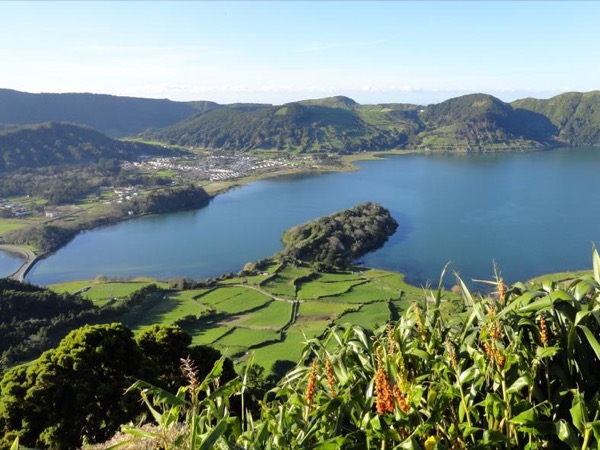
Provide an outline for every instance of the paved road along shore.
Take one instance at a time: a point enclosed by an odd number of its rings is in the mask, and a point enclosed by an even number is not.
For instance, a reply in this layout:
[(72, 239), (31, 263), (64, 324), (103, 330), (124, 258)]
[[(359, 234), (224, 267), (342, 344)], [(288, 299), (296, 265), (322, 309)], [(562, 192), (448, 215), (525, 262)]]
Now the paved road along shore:
[(12, 245), (0, 245), (0, 251), (3, 251), (17, 255), (23, 258), (24, 261), (20, 267), (12, 274), (7, 277), (20, 281), (24, 281), (25, 276), (27, 273), (39, 258), (34, 252), (26, 248), (18, 246)]

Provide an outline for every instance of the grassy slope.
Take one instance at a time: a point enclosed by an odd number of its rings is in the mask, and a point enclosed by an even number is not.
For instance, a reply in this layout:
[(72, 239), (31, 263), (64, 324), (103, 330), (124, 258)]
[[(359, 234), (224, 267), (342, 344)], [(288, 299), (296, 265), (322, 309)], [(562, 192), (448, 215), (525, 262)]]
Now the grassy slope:
[[(381, 325), (391, 318), (388, 299), (393, 299), (399, 309), (416, 302), (423, 302), (425, 295), (423, 290), (406, 284), (400, 274), (371, 269), (353, 272), (315, 273), (306, 268), (271, 266), (265, 271), (271, 274), (265, 282), (266, 275), (237, 277), (219, 282), (216, 287), (171, 292), (163, 297), (152, 296), (140, 307), (125, 314), (121, 319), (138, 332), (155, 323), (169, 325), (193, 315), (195, 320), (182, 322), (182, 326), (192, 334), (194, 344), (212, 345), (232, 357), (245, 362), (249, 350), (255, 354), (255, 361), (269, 369), (276, 360), (295, 360), (299, 356), (305, 340), (322, 334), (330, 324), (351, 322), (369, 326)], [(153, 280), (136, 279), (127, 282), (101, 281), (61, 283), (50, 287), (59, 292), (73, 292), (90, 287), (82, 294), (101, 305), (113, 298), (124, 297)]]

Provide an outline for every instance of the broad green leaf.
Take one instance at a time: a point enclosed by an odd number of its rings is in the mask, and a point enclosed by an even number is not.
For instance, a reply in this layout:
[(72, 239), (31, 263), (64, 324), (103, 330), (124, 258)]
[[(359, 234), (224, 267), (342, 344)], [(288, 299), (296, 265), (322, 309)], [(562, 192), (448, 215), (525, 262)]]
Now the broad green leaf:
[(133, 390), (145, 391), (145, 395), (148, 395), (152, 397), (153, 403), (158, 404), (166, 404), (172, 406), (178, 406), (183, 405), (188, 403), (183, 399), (183, 395), (181, 396), (175, 395), (163, 389), (153, 385), (144, 381), (137, 381), (129, 388), (128, 388), (126, 392)]
[(507, 393), (514, 393), (519, 391), (524, 387), (529, 386), (530, 382), (531, 384), (531, 378), (527, 375), (525, 375), (520, 377), (507, 389)]
[(559, 352), (560, 351), (560, 347), (556, 346), (552, 346), (550, 347), (538, 347), (536, 351), (536, 357), (539, 359), (549, 358), (553, 356)]
[(577, 435), (570, 424), (563, 419), (561, 419), (555, 424), (558, 437), (564, 442), (573, 450), (580, 450), (581, 446), (576, 436)]
[(198, 388), (200, 392), (206, 390), (210, 382), (221, 376), (223, 370), (223, 366), (225, 359), (225, 355), (220, 358), (215, 362), (211, 371), (204, 379), (201, 383)]
[(215, 447), (213, 446), (225, 431), (227, 427), (226, 418), (222, 418), (217, 424), (208, 434), (202, 441), (199, 446), (198, 450), (211, 450)]
[(459, 375), (459, 382), (461, 385), (472, 380), (475, 376), (477, 372), (477, 368), (475, 366), (471, 366), (468, 368)]
[(411, 354), (416, 356), (423, 360), (427, 361), (431, 359), (431, 355), (428, 353), (420, 349), (414, 348), (409, 348), (406, 352), (406, 354)]
[(587, 338), (588, 342), (593, 349), (596, 354), (597, 358), (600, 359), (600, 344), (592, 332), (587, 327), (583, 325), (579, 325), (578, 328), (579, 328), (583, 331)]
[(585, 428), (588, 421), (587, 407), (586, 406), (582, 396), (575, 390), (574, 397), (572, 407), (570, 411), (572, 422), (576, 429), (583, 433)]
[(160, 433), (155, 433), (150, 431), (141, 429), (130, 425), (123, 425), (121, 428), (121, 432), (133, 436), (137, 438), (154, 439), (160, 439), (161, 437)]

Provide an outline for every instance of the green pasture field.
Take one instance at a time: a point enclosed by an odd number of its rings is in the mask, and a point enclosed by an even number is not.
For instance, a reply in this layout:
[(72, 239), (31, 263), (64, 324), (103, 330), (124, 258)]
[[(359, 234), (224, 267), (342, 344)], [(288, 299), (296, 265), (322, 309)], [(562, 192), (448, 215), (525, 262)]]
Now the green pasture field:
[(212, 345), (215, 341), (219, 339), (226, 333), (230, 332), (231, 328), (227, 326), (217, 326), (211, 328), (202, 326), (197, 329), (185, 327), (186, 331), (192, 335), (192, 345)]
[(291, 298), (296, 298), (296, 288), (294, 284), (294, 278), (290, 278), (282, 276), (278, 273), (274, 278), (267, 281), (261, 284), (261, 287), (274, 295), (279, 296)]
[[(423, 302), (425, 290), (406, 284), (402, 275), (373, 269), (365, 269), (360, 272), (316, 273), (309, 269), (272, 264), (263, 272), (273, 272), (269, 275), (256, 275), (249, 277), (237, 277), (217, 282), (216, 287), (176, 291), (166, 294), (150, 295), (144, 302), (118, 318), (137, 333), (154, 324), (171, 325), (190, 316), (197, 317), (195, 321), (182, 321), (182, 327), (191, 334), (193, 345), (211, 345), (244, 364), (250, 346), (256, 363), (265, 367), (268, 371), (276, 360), (297, 360), (306, 341), (322, 334), (330, 325), (349, 323), (370, 327), (384, 324), (393, 316), (399, 315), (415, 302)], [(100, 305), (115, 297), (122, 298), (151, 283), (168, 288), (168, 284), (149, 279), (135, 279), (125, 282), (89, 280), (52, 285), (52, 289), (59, 292), (74, 292), (89, 286), (84, 295)], [(280, 297), (296, 300), (296, 283), (298, 288), (297, 314), (292, 323), (293, 302), (275, 300)], [(392, 299), (394, 314), (390, 313), (387, 299)], [(270, 280), (260, 284), (267, 276)], [(278, 341), (261, 346), (268, 341)]]
[(290, 322), (292, 309), (292, 304), (287, 302), (276, 301), (272, 301), (268, 305), (244, 316), (238, 322), (239, 326), (279, 330)]
[(272, 300), (263, 294), (252, 289), (240, 287), (226, 287), (214, 290), (198, 298), (202, 304), (209, 305), (219, 311), (229, 314), (237, 314), (259, 307), (267, 303)]
[[(283, 341), (266, 346), (250, 350), (250, 353), (254, 355), (254, 362), (264, 367), (268, 372), (276, 361), (281, 360), (286, 360), (296, 362), (299, 360), (306, 340), (302, 334), (298, 332), (287, 332)], [(242, 358), (243, 362), (248, 358)]]
[(327, 302), (329, 303), (314, 301), (312, 302), (304, 302), (299, 305), (298, 319), (311, 320), (334, 320), (334, 319), (348, 310), (358, 310), (358, 304), (344, 303), (335, 303)]
[(214, 346), (221, 349), (224, 352), (230, 355), (237, 353), (241, 350), (245, 350), (252, 346), (261, 344), (266, 341), (276, 340), (280, 340), (280, 333), (272, 330), (262, 329), (255, 329), (236, 327), (232, 332), (225, 335), (213, 342)]
[(178, 293), (167, 295), (162, 298), (157, 299), (147, 308), (140, 311), (134, 310), (123, 315), (122, 318), (123, 323), (127, 324), (136, 333), (145, 329), (155, 324), (170, 325), (183, 318), (190, 315), (199, 316), (206, 312), (209, 308), (201, 303), (178, 292)]
[(33, 221), (14, 219), (0, 219), (0, 235), (16, 230), (23, 228), (31, 224)]
[(308, 282), (302, 282), (298, 290), (297, 297), (299, 299), (318, 299), (324, 297), (341, 295), (351, 290), (355, 286), (365, 283), (365, 280), (358, 278), (354, 278), (356, 279), (336, 282), (332, 281), (324, 282), (320, 280), (312, 280)]
[(74, 293), (86, 288), (85, 292), (81, 292), (82, 297), (91, 300), (96, 306), (102, 306), (106, 304), (113, 298), (123, 298), (128, 296), (142, 288), (155, 283), (158, 287), (166, 289), (171, 286), (167, 283), (161, 282), (148, 278), (137, 278), (132, 280), (124, 282), (102, 281), (91, 280), (83, 281), (74, 281), (49, 285), (48, 288), (58, 293)]
[(373, 283), (365, 283), (353, 287), (347, 292), (340, 295), (320, 297), (322, 298), (319, 300), (327, 301), (331, 301), (357, 303), (367, 303), (372, 301), (392, 299), (400, 297), (400, 291), (384, 286), (380, 286)]
[(381, 326), (390, 320), (390, 311), (387, 302), (383, 301), (379, 301), (362, 305), (358, 311), (345, 314), (335, 321), (336, 324), (341, 324), (350, 323), (354, 325), (358, 325), (364, 327), (374, 328), (376, 326)]

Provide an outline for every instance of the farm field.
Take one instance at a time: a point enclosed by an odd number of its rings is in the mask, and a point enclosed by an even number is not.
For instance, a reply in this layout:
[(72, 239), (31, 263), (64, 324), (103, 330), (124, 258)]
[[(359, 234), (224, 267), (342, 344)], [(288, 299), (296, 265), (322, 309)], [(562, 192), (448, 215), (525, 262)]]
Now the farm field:
[[(401, 274), (371, 269), (360, 268), (355, 271), (328, 273), (317, 272), (307, 267), (286, 266), (281, 264), (270, 264), (258, 270), (254, 269), (225, 279), (220, 279), (193, 289), (177, 290), (164, 283), (156, 283), (164, 290), (157, 294), (149, 295), (143, 303), (119, 318), (137, 333), (156, 323), (164, 325), (178, 324), (191, 335), (193, 344), (213, 346), (242, 366), (251, 356), (269, 372), (277, 361), (297, 361), (306, 341), (323, 335), (330, 326), (349, 323), (369, 327), (380, 326), (395, 318), (416, 302), (422, 304), (427, 294), (424, 289), (406, 284)], [(108, 303), (111, 299), (124, 297), (154, 281), (147, 279), (138, 279), (128, 282), (74, 282), (51, 286), (55, 290), (62, 292), (74, 292), (86, 289), (82, 294), (100, 306)]]

